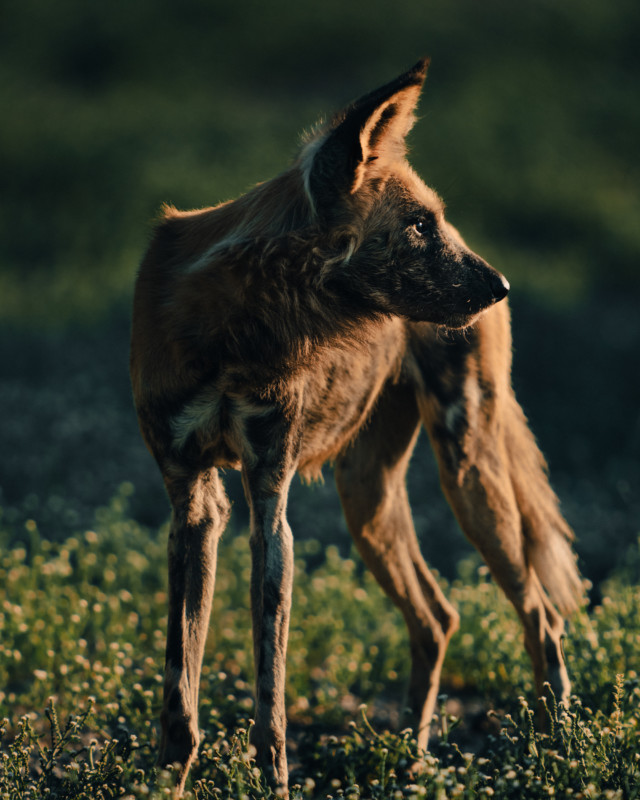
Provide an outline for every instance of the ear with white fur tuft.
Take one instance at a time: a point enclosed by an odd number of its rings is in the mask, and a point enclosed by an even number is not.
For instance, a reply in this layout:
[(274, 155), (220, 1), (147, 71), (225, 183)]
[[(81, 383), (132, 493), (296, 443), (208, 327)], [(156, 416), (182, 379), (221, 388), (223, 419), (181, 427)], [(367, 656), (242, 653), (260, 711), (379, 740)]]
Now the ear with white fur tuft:
[(333, 118), (326, 132), (309, 144), (303, 153), (302, 162), (307, 190), (315, 209), (320, 213), (328, 209), (340, 195), (355, 193), (365, 182), (368, 172), (374, 168), (378, 171), (383, 164), (403, 158), (405, 151), (405, 138), (414, 123), (414, 113), (430, 60), (426, 58), (418, 62), (414, 67), (386, 85), (362, 97)]

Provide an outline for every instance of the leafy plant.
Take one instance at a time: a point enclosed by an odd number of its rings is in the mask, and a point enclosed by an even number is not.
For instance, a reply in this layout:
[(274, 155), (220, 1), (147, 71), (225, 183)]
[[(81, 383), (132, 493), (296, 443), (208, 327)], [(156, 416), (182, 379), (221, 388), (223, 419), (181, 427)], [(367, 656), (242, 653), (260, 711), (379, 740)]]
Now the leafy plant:
[[(452, 642), (442, 681), (452, 696), (462, 692), (462, 719), (453, 718), (443, 697), (429, 754), (419, 752), (410, 731), (391, 733), (377, 717), (376, 705), (381, 699), (399, 711), (408, 650), (402, 620), (356, 561), (310, 542), (298, 549), (287, 690), (291, 742), (296, 746), (291, 793), (293, 798), (597, 797), (640, 798), (640, 684), (637, 676), (640, 587), (629, 583), (628, 571), (608, 582), (606, 600), (589, 614), (583, 610), (573, 623), (566, 651), (576, 693), (567, 710), (551, 702), (546, 706), (547, 732), (536, 730), (529, 666), (522, 649), (517, 619), (484, 568), (472, 560), (460, 565), (460, 578), (446, 589), (462, 613), (462, 629)], [(0, 539), (6, 548), (0, 564), (0, 710), (5, 717), (1, 731), (0, 798), (161, 798), (170, 792), (172, 774), (154, 765), (166, 618), (165, 530), (158, 538), (128, 518), (126, 485), (109, 507), (97, 511), (95, 529), (55, 545), (43, 537), (33, 519), (1, 526)], [(228, 537), (222, 544), (211, 636), (207, 644), (201, 695), (202, 747), (191, 777), (190, 798), (268, 798), (273, 796), (255, 765), (248, 737), (253, 700), (248, 600), (249, 552), (245, 537)], [(479, 733), (470, 731), (464, 718), (465, 696), (487, 708), (501, 708)], [(360, 703), (373, 703), (370, 715)]]

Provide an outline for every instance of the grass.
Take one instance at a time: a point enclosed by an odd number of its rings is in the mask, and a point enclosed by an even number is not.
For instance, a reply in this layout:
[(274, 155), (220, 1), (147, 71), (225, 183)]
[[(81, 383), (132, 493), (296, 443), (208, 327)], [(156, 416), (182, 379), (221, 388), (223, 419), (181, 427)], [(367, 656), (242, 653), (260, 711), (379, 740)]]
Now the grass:
[[(418, 753), (409, 731), (389, 732), (380, 720), (379, 703), (400, 709), (408, 650), (402, 621), (358, 562), (309, 541), (298, 547), (288, 666), (287, 703), (293, 745), (292, 796), (296, 798), (601, 797), (640, 797), (638, 654), (640, 650), (640, 593), (637, 548), (630, 554), (625, 571), (608, 580), (602, 605), (574, 617), (566, 649), (576, 695), (567, 711), (549, 705), (547, 734), (535, 730), (530, 670), (514, 614), (483, 568), (470, 559), (460, 565), (459, 578), (445, 588), (462, 614), (462, 628), (452, 642), (444, 670), (443, 691), (462, 698), (462, 719), (453, 718), (443, 695), (430, 754)], [(4, 521), (0, 531), (4, 553), (0, 566), (0, 712), (3, 721), (0, 763), (0, 798), (161, 798), (170, 794), (171, 775), (154, 766), (166, 620), (165, 529), (157, 537), (128, 517), (129, 485), (124, 485), (109, 507), (97, 510), (94, 529), (53, 545), (32, 519)], [(193, 770), (189, 796), (197, 798), (259, 798), (271, 796), (253, 762), (247, 739), (253, 705), (248, 586), (250, 560), (246, 536), (229, 537), (222, 544), (212, 627), (203, 668), (200, 721), (204, 734), (199, 758)], [(472, 698), (495, 715), (480, 714), (480, 731), (471, 731), (464, 710)]]

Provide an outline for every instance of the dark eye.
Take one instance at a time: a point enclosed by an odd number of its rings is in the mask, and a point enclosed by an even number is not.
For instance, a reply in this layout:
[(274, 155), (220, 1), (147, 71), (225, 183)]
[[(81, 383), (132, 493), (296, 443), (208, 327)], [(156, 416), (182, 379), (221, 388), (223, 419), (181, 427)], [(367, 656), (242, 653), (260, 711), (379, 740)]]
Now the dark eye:
[(425, 235), (427, 232), (427, 225), (426, 221), (421, 219), (416, 221), (413, 225), (414, 230), (421, 235)]

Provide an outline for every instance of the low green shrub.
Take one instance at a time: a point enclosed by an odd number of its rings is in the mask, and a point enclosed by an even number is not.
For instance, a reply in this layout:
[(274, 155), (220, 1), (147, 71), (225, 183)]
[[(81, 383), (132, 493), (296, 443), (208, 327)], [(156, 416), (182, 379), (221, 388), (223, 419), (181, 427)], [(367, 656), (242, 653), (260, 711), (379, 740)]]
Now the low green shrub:
[[(518, 620), (484, 568), (471, 559), (460, 565), (460, 577), (445, 589), (463, 616), (461, 630), (453, 639), (443, 673), (443, 689), (461, 698), (462, 716), (469, 696), (484, 709), (497, 708), (480, 732), (463, 731), (466, 721), (453, 718), (443, 697), (429, 754), (419, 753), (409, 730), (391, 734), (377, 719), (376, 701), (401, 712), (402, 685), (407, 676), (408, 644), (402, 619), (358, 562), (311, 542), (298, 547), (288, 670), (287, 699), (292, 747), (292, 796), (296, 798), (601, 797), (640, 798), (638, 653), (640, 649), (640, 591), (628, 570), (608, 581), (602, 605), (575, 615), (565, 647), (576, 694), (567, 710), (548, 705), (546, 734), (535, 731), (531, 671), (522, 646)], [(94, 529), (55, 545), (42, 536), (34, 520), (0, 524), (0, 708), (1, 717), (0, 798), (160, 798), (170, 794), (172, 775), (154, 767), (166, 625), (166, 529), (156, 536), (127, 517), (127, 485), (108, 507), (97, 511)], [(190, 780), (191, 798), (271, 798), (247, 742), (253, 706), (249, 600), (250, 555), (246, 537), (229, 537), (222, 542), (211, 633), (206, 648), (201, 697), (202, 747)], [(371, 716), (365, 715), (361, 702), (372, 704)]]

